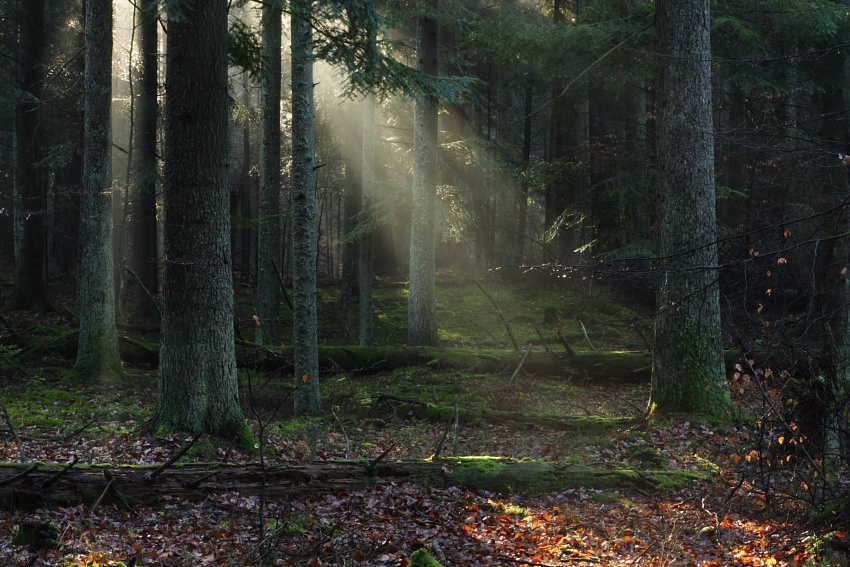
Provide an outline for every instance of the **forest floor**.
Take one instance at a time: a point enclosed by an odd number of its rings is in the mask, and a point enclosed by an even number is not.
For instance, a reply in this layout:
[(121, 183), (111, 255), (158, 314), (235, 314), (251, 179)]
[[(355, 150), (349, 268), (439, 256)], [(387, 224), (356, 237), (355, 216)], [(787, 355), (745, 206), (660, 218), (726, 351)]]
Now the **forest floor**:
[[(326, 494), (298, 493), (275, 499), (213, 491), (200, 501), (167, 496), (156, 506), (82, 505), (0, 512), (0, 566), (143, 565), (168, 567), (273, 565), (406, 566), (413, 551), (423, 546), (445, 566), (755, 566), (846, 565), (850, 559), (842, 526), (815, 519), (818, 480), (796, 450), (765, 418), (765, 396), (779, 396), (778, 369), (776, 383), (760, 391), (739, 372), (731, 380), (739, 415), (729, 423), (710, 424), (686, 417), (644, 419), (649, 384), (518, 373), (476, 374), (427, 364), (374, 374), (330, 368), (323, 379), (324, 418), (292, 420), (289, 416), (289, 378), (246, 371), (241, 374), (244, 408), (250, 425), (263, 443), (263, 457), (269, 465), (343, 459), (428, 459), (439, 449), (441, 456), (472, 455), (657, 470), (707, 472), (710, 480), (677, 490), (593, 489), (577, 486), (552, 494), (496, 493), (459, 487), (424, 487), (400, 482), (367, 489)], [(66, 382), (60, 372), (70, 364), (55, 353), (20, 364), (9, 349), (0, 355), (0, 398), (10, 418), (0, 425), (0, 462), (108, 463), (116, 466), (163, 463), (187, 441), (185, 435), (153, 436), (145, 430), (156, 396), (156, 369), (130, 367), (123, 382), (94, 387)], [(503, 329), (487, 298), (472, 318), (461, 303), (476, 294), (461, 285), (453, 297), (443, 288), (443, 341), (466, 346), (499, 346)], [(640, 311), (636, 307), (560, 313), (565, 337), (577, 348), (613, 348), (642, 343), (641, 333), (604, 335), (620, 321), (635, 316), (624, 328), (635, 329)], [(535, 290), (536, 304), (512, 287), (493, 285), (493, 297), (518, 326), (529, 322), (518, 308), (534, 313), (521, 341), (544, 338), (533, 325), (545, 306), (566, 300)], [(258, 463), (259, 453), (202, 436), (183, 458), (183, 462)], [(38, 520), (57, 525), (57, 545), (41, 551), (10, 544), (21, 522)], [(598, 425), (569, 430), (506, 419), (500, 422), (480, 417), (483, 408), (550, 418), (585, 416)], [(387, 338), (392, 336), (394, 289), (377, 292)], [(67, 327), (67, 312), (37, 322), (15, 319), (20, 328)], [(460, 420), (426, 408), (455, 406), (464, 414)], [(610, 418), (634, 418), (628, 426)], [(9, 422), (22, 442), (16, 443)]]

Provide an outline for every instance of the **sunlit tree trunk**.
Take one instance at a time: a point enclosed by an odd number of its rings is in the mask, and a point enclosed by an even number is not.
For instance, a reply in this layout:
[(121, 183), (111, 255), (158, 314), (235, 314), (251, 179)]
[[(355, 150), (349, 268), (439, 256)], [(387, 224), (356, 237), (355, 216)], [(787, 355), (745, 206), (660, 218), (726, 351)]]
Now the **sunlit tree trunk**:
[(158, 427), (193, 432), (207, 432), (231, 439), (244, 433), (244, 419), (239, 403), (235, 356), (233, 301), (227, 174), (228, 153), (227, 0), (205, 0), (202, 9), (194, 9), (198, 4), (180, 6), (180, 14), (170, 12), (167, 42), (164, 168), (165, 246), (164, 300), (158, 405), (155, 422)]
[(263, 3), (262, 10), (262, 21), (265, 73), (262, 85), (262, 144), (260, 168), (260, 187), (258, 251), (257, 314), (260, 319), (256, 334), (256, 342), (277, 345), (281, 342), (281, 322), (280, 317), (281, 285), (279, 276), (281, 253), (280, 194), (281, 176), (280, 171), (281, 149), (281, 74), (282, 12), (280, 0)]
[(732, 408), (725, 374), (721, 335), (718, 281), (710, 63), (709, 0), (663, 0), (657, 3), (657, 28), (659, 61), (658, 94), (658, 160), (660, 195), (660, 240), (661, 268), (650, 411), (698, 413), (721, 417)]
[(295, 415), (316, 414), (321, 410), (318, 364), (316, 285), (317, 232), (314, 85), (313, 79), (312, 0), (292, 0), (290, 4), (291, 14), (292, 76), (292, 175), (293, 319), (294, 368), (296, 385), (295, 398)]
[(84, 165), (81, 225), (82, 254), (78, 285), (79, 331), (78, 351), (73, 373), (77, 378), (85, 380), (105, 380), (121, 376), (122, 368), (118, 353), (111, 239), (112, 233), (111, 101), (112, 95), (112, 0), (87, 0), (85, 36), (86, 58), (85, 68), (84, 153)]
[[(408, 314), (408, 344), (412, 346), (436, 345), (438, 341), (435, 294), (436, 244), (436, 204), (438, 125), (438, 101), (433, 97), (420, 94), (415, 103), (414, 136), (414, 164), (410, 256), (410, 272)], [(438, 0), (428, 0), (423, 4), (429, 11), (417, 21), (417, 49), (418, 69), (426, 75), (437, 76), (439, 71), (439, 43)]]
[(21, 26), (19, 38), (20, 80), (21, 95), (17, 110), (16, 138), (17, 162), (17, 178), (14, 215), (15, 227), (15, 274), (13, 288), (5, 306), (6, 310), (27, 309), (51, 309), (46, 293), (44, 218), (46, 214), (46, 198), (47, 176), (42, 162), (44, 157), (42, 139), (44, 126), (42, 121), (41, 98), (45, 84), (44, 61), (45, 34), (44, 27), (44, 0), (28, 0), (21, 3)]
[(157, 149), (158, 103), (157, 99), (158, 79), (158, 40), (156, 11), (157, 5), (156, 0), (143, 0), (139, 4), (139, 50), (138, 91), (134, 123), (133, 166), (133, 192), (131, 222), (132, 237), (132, 267), (138, 279), (134, 284), (137, 290), (135, 295), (137, 304), (135, 315), (144, 319), (158, 317), (158, 313), (153, 297), (158, 291), (156, 192), (158, 178), (157, 161)]

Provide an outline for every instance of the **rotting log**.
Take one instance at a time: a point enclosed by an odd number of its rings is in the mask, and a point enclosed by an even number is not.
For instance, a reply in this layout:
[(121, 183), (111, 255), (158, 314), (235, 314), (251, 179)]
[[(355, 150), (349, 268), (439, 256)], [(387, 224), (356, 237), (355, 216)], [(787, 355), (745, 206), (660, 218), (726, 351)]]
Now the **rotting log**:
[[(456, 370), (474, 373), (510, 375), (519, 365), (526, 353), (509, 350), (443, 347), (363, 346), (319, 346), (320, 363), (326, 370), (341, 369), (348, 372), (373, 373), (388, 371), (407, 366), (428, 366), (438, 370)], [(651, 370), (651, 358), (648, 353), (620, 351), (577, 353), (572, 357), (565, 353), (537, 350), (529, 350), (521, 370), (530, 374), (563, 376), (576, 381), (592, 380), (626, 382), (649, 382)], [(236, 349), (237, 363), (241, 368), (250, 368), (262, 371), (274, 371), (291, 366), (293, 355), (292, 346), (273, 349), (238, 340)], [(72, 359), (75, 352), (77, 339), (76, 331), (70, 331), (57, 336), (40, 338), (27, 345), (19, 357), (21, 361), (49, 351)], [(123, 362), (157, 367), (159, 363), (159, 344), (121, 336), (119, 342), (120, 355)]]
[(333, 461), (308, 464), (293, 464), (262, 467), (258, 464), (189, 464), (172, 466), (154, 479), (151, 474), (158, 466), (120, 466), (102, 465), (84, 466), (0, 464), (0, 508), (9, 509), (114, 501), (123, 505), (154, 504), (167, 496), (198, 500), (214, 493), (237, 493), (244, 496), (264, 494), (271, 498), (310, 492), (336, 492), (371, 488), (391, 483), (406, 482), (433, 487), (461, 486), (466, 488), (519, 493), (540, 493), (579, 487), (601, 489), (676, 490), (708, 480), (708, 475), (679, 471), (642, 471), (614, 468), (594, 468), (583, 465), (475, 457), (466, 457), (428, 461)]

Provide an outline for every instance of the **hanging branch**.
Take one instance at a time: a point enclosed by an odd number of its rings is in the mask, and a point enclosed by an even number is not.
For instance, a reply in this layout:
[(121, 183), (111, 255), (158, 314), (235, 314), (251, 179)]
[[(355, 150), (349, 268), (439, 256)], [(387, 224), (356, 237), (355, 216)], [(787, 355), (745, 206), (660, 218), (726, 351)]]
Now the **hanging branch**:
[(528, 343), (525, 348), (525, 352), (518, 365), (508, 382), (508, 384), (512, 384), (521, 370), (523, 365), (530, 353), (532, 348), (532, 344)]
[(182, 447), (166, 462), (151, 473), (146, 476), (147, 480), (152, 481), (170, 467), (185, 454), (192, 445), (199, 439), (202, 434), (200, 431), (190, 440), (184, 443)]
[(272, 262), (274, 269), (279, 281), (280, 286), (284, 300), (291, 311), (294, 311), (293, 304), (291, 299), (286, 288), (284, 280), (280, 270), (276, 262)]
[(473, 280), (473, 283), (479, 288), (495, 309), (506, 330), (509, 338), (513, 346), (514, 350), (519, 351), (521, 350), (514, 336), (511, 328), (501, 309), (492, 297), (477, 280)]

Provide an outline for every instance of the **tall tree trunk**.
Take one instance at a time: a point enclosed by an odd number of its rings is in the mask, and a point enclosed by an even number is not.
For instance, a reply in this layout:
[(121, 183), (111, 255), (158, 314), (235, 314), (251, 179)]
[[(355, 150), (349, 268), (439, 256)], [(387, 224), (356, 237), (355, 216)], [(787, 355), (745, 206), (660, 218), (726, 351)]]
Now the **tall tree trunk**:
[[(834, 238), (850, 233), (850, 215), (846, 206), (848, 191), (848, 172), (844, 167), (827, 168), (822, 180), (820, 211), (834, 210), (829, 219), (829, 224), (824, 223), (830, 232), (816, 235), (824, 239), (820, 255), (816, 247), (813, 263), (820, 266), (814, 303), (814, 317), (823, 324), (824, 358), (822, 366), (830, 390), (824, 417), (825, 434), (824, 453), (825, 461), (830, 468), (847, 464), (850, 459), (850, 402), (847, 397), (850, 390), (850, 275), (847, 271), (850, 266), (850, 242), (846, 237)], [(847, 85), (850, 78), (850, 59), (844, 51), (837, 51), (829, 54), (826, 61), (835, 77), (843, 78), (833, 82), (833, 87), (824, 91), (822, 114), (825, 118), (821, 133), (821, 144), (842, 153), (850, 152), (850, 121), (846, 113), (850, 100), (850, 89)], [(850, 6), (850, 0), (836, 0), (837, 5)]]
[(137, 78), (138, 84), (133, 151), (134, 167), (132, 214), (130, 219), (132, 224), (132, 267), (139, 280), (135, 282), (136, 316), (142, 319), (158, 318), (158, 312), (152, 296), (158, 292), (156, 192), (158, 176), (157, 163), (157, 149), (158, 103), (157, 99), (158, 79), (158, 41), (156, 7), (156, 0), (142, 0), (139, 5), (139, 69)]
[(316, 264), (317, 244), (315, 130), (312, 22), (313, 0), (292, 0), (290, 4), (291, 13), (292, 75), (292, 193), (293, 299), (293, 318), (294, 368), (296, 385), (295, 398), (295, 414), (300, 415), (318, 413), (321, 409), (318, 356), (316, 288)]
[(711, 98), (710, 5), (709, 0), (661, 0), (657, 5), (657, 26), (659, 62), (658, 153), (660, 195), (660, 232), (661, 270), (650, 411), (699, 413), (720, 417), (732, 408), (725, 373), (721, 336), (717, 259), (713, 137)]
[[(370, 228), (362, 233), (359, 250), (360, 254), (358, 265), (359, 270), (358, 279), (360, 296), (359, 301), (360, 308), (359, 337), (359, 344), (364, 347), (373, 344), (374, 334), (374, 311), (372, 303), (372, 291), (373, 251), (371, 223), (369, 223)], [(363, 139), (362, 162), (361, 207), (362, 214), (372, 215), (373, 197), (375, 189), (375, 98), (371, 93), (366, 95), (363, 102)]]
[(112, 228), (111, 106), (112, 96), (112, 0), (88, 0), (86, 12), (85, 39), (86, 52), (85, 75), (85, 104), (84, 183), (82, 199), (81, 233), (82, 251), (78, 290), (79, 312), (79, 339), (77, 357), (73, 372), (79, 378), (85, 380), (106, 380), (122, 376), (122, 366), (119, 358), (116, 325), (113, 261), (111, 244)]
[(227, 174), (228, 153), (227, 0), (207, 0), (200, 10), (183, 4), (180, 14), (170, 12), (166, 66), (164, 205), (165, 209), (165, 262), (161, 360), (156, 426), (164, 428), (207, 433), (233, 438), (245, 432), (244, 418), (239, 403), (235, 357), (233, 301)]
[[(351, 343), (355, 343), (357, 333), (355, 323), (357, 308), (359, 293), (359, 239), (353, 236), (357, 233), (358, 225), (362, 209), (361, 200), (360, 162), (356, 157), (352, 156), (346, 160), (345, 172), (346, 176), (344, 197), (342, 207), (342, 239), (341, 306), (341, 325), (346, 340)], [(352, 136), (360, 128), (356, 128), (351, 131)]]
[(532, 138), (533, 88), (529, 86), (525, 88), (523, 112), (523, 137), (521, 161), (522, 165), (522, 176), (516, 193), (517, 209), (516, 248), (517, 262), (524, 263), (525, 259), (524, 254), (525, 241), (527, 228), (529, 184), (528, 178), (531, 158)]
[(41, 100), (45, 83), (44, 60), (45, 37), (44, 22), (44, 0), (28, 0), (21, 5), (20, 58), (21, 77), (20, 86), (22, 92), (17, 110), (16, 139), (18, 182), (16, 186), (15, 211), (15, 274), (13, 288), (5, 306), (7, 310), (27, 309), (42, 310), (51, 310), (46, 294), (44, 219), (46, 215), (46, 197), (47, 177), (43, 162), (44, 155), (42, 142), (43, 128), (41, 109)]
[(265, 69), (262, 86), (262, 146), (260, 168), (260, 193), (258, 249), (257, 314), (260, 319), (256, 334), (256, 341), (261, 344), (279, 345), (281, 340), (281, 321), (280, 317), (281, 283), (279, 278), (281, 253), (280, 198), (281, 176), (280, 171), (281, 149), (281, 82), (282, 6), (279, 0), (262, 4), (262, 28)]
[[(438, 125), (438, 101), (434, 97), (421, 92), (415, 103), (414, 138), (414, 165), (410, 254), (410, 273), (408, 315), (408, 344), (412, 346), (428, 346), (438, 344), (435, 291), (436, 247), (436, 204)], [(439, 22), (436, 18), (438, 11), (438, 0), (426, 0), (423, 4), (429, 11), (417, 21), (417, 47), (418, 69), (426, 75), (437, 76), (439, 72)]]
[[(251, 171), (252, 167), (251, 154), (251, 129), (247, 120), (243, 123), (242, 134), (242, 154), (239, 190), (240, 201), (239, 205), (242, 221), (244, 225), (239, 231), (239, 264), (238, 269), (245, 280), (250, 280), (251, 271), (254, 229), (247, 223), (253, 218), (252, 205), (252, 185)], [(247, 73), (243, 73), (243, 92), (242, 103), (247, 114), (251, 106), (251, 87)]]

